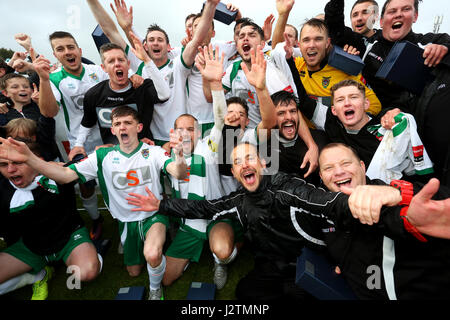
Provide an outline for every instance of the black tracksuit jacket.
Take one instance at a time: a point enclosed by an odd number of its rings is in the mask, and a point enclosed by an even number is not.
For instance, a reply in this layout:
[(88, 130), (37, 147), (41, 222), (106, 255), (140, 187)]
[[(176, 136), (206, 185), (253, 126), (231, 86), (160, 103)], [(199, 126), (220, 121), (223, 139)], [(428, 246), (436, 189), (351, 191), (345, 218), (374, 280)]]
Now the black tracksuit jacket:
[[(383, 266), (383, 243), (385, 235), (395, 239), (395, 260), (394, 274), (397, 299), (418, 298), (450, 298), (450, 241), (430, 238), (428, 243), (423, 244), (405, 231), (402, 220), (399, 215), (400, 207), (383, 208), (380, 223), (372, 227), (361, 224), (351, 216), (347, 203), (348, 197), (341, 193), (332, 193), (308, 184), (301, 178), (283, 173), (278, 173), (272, 176), (264, 176), (258, 189), (253, 193), (242, 188), (231, 194), (216, 200), (187, 200), (181, 199), (161, 200), (159, 211), (168, 215), (186, 218), (203, 218), (215, 220), (229, 218), (237, 219), (243, 225), (247, 239), (254, 252), (255, 257), (273, 260), (281, 271), (297, 259), (305, 245), (320, 250), (325, 250), (326, 246), (335, 263), (341, 267), (343, 274), (358, 297), (362, 299), (387, 299), (386, 288), (383, 280), (379, 289), (368, 289), (367, 282), (371, 274), (367, 272), (369, 266)], [(367, 181), (371, 183), (383, 183)]]
[[(325, 21), (328, 26), (332, 43), (342, 47), (346, 44), (351, 45), (359, 50), (362, 58), (365, 56), (364, 61), (365, 65), (362, 74), (381, 102), (382, 108), (397, 107), (408, 113), (414, 114), (414, 106), (417, 96), (400, 86), (379, 78), (375, 77), (376, 73), (381, 66), (391, 49), (395, 43), (384, 39), (381, 30), (378, 30), (374, 36), (366, 38), (345, 26), (344, 19), (344, 0), (330, 0), (325, 7)], [(406, 40), (415, 44), (426, 45), (431, 43), (444, 45), (450, 49), (450, 36), (446, 33), (439, 34), (435, 33), (419, 34), (411, 31), (406, 37), (400, 40)]]

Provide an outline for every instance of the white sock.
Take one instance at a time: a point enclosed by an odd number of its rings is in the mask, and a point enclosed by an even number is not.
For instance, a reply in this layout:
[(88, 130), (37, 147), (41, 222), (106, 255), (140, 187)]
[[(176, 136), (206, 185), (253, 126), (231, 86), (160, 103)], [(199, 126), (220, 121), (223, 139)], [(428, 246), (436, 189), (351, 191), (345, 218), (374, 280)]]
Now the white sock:
[(12, 291), (23, 287), (26, 285), (32, 284), (37, 281), (35, 281), (35, 275), (33, 275), (29, 273), (25, 273), (25, 274), (20, 275), (8, 280), (1, 284), (0, 285), (0, 295), (2, 295)]
[(92, 196), (88, 198), (84, 198), (80, 195), (81, 201), (82, 199), (83, 206), (87, 211), (92, 220), (95, 220), (99, 218), (100, 214), (98, 210), (98, 201), (96, 191)]
[(214, 258), (214, 260), (217, 264), (221, 264), (225, 265), (230, 263), (236, 258), (237, 254), (237, 250), (236, 246), (235, 246), (232, 252), (228, 258), (224, 259), (220, 259), (214, 254), (216, 253), (212, 253)]
[(46, 269), (45, 268), (43, 269), (36, 274), (35, 273), (33, 280), (34, 278), (33, 283), (34, 283), (41, 280), (45, 277), (46, 273)]
[(97, 257), (98, 255), (98, 259), (100, 263), (99, 275), (101, 273), (103, 264), (103, 259), (102, 257), (98, 252)]
[(150, 284), (150, 290), (156, 290), (160, 288), (162, 279), (163, 279), (164, 274), (166, 266), (166, 259), (164, 255), (163, 254), (162, 259), (162, 260), (160, 265), (154, 268), (152, 267), (147, 263), (147, 269), (149, 274)]

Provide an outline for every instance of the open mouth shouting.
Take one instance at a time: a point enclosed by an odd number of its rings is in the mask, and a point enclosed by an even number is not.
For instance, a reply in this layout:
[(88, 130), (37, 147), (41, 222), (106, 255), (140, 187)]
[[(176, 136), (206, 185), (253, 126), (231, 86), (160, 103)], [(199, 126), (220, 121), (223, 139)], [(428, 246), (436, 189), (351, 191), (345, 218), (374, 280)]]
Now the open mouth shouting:
[(392, 26), (393, 31), (394, 30), (398, 30), (402, 28), (403, 24), (402, 22), (398, 21), (399, 22), (395, 22)]
[(154, 47), (150, 49), (149, 54), (152, 59), (157, 59), (162, 57), (163, 51), (160, 47)]
[(242, 174), (242, 178), (244, 183), (248, 186), (252, 186), (255, 185), (256, 181), (256, 171), (253, 169), (248, 169), (250, 170), (245, 170)]
[(11, 176), (9, 179), (15, 186), (20, 187), (21, 187), (24, 182), (24, 179), (22, 175), (14, 175), (16, 176)]
[(244, 52), (245, 53), (246, 53), (250, 52), (251, 48), (252, 47), (248, 44), (244, 44), (242, 48)]
[(350, 178), (345, 179), (339, 180), (334, 182), (338, 189), (339, 189), (340, 191), (342, 186), (349, 187), (350, 189), (351, 185), (352, 179)]
[(66, 58), (66, 62), (70, 65), (68, 66), (75, 67), (77, 66), (77, 62), (75, 57), (70, 57)]
[(355, 114), (355, 111), (351, 109), (349, 109), (345, 111), (344, 114), (344, 115), (347, 120), (352, 119)]
[(297, 129), (296, 123), (293, 121), (285, 121), (287, 122), (283, 122), (281, 126), (282, 134), (283, 136), (291, 138), (292, 137), (296, 135)]
[(119, 81), (123, 81), (126, 77), (126, 76), (123, 70), (116, 70), (115, 74), (117, 78)]
[(22, 92), (18, 94), (19, 98), (24, 99), (28, 99), (30, 96), (30, 94), (26, 92)]
[(355, 28), (359, 31), (361, 31), (366, 25), (366, 23), (365, 22), (361, 22), (357, 24), (356, 23)]
[(242, 46), (242, 55), (246, 57), (249, 57), (250, 55), (251, 46), (247, 43)]
[(319, 53), (318, 52), (317, 50), (311, 50), (306, 53), (306, 58), (307, 56), (308, 60), (313, 60), (317, 58)]
[(126, 143), (130, 141), (129, 136), (127, 133), (121, 133), (120, 135), (122, 143), (126, 144)]

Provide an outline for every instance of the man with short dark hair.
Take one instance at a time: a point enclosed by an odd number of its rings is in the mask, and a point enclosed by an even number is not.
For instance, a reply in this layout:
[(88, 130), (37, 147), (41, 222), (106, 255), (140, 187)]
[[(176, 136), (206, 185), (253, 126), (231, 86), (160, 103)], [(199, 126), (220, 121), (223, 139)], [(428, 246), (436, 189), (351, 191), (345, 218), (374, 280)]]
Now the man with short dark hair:
[[(150, 124), (152, 119), (154, 104), (163, 102), (169, 98), (170, 90), (165, 81), (161, 79), (145, 79), (143, 84), (139, 88), (135, 89), (128, 78), (129, 67), (130, 63), (123, 49), (118, 44), (108, 43), (100, 46), (100, 52), (102, 60), (102, 68), (109, 76), (109, 80), (104, 80), (87, 91), (84, 97), (83, 117), (81, 123), (79, 134), (76, 140), (75, 147), (71, 152), (72, 156), (79, 153), (86, 154), (83, 147), (86, 139), (90, 134), (93, 127), (98, 124), (102, 136), (103, 144), (113, 145), (117, 143), (117, 139), (111, 134), (110, 128), (109, 115), (114, 108), (121, 105), (127, 105), (132, 106), (136, 109), (143, 124), (143, 129), (139, 135), (140, 139), (146, 138), (150, 140), (153, 139), (150, 129)], [(159, 89), (156, 88), (155, 82), (159, 84)], [(138, 49), (144, 50), (141, 45)]]
[[(127, 53), (132, 68), (147, 78), (148, 72), (143, 67), (145, 59), (147, 64), (154, 66), (155, 71), (161, 75), (171, 90), (169, 100), (164, 103), (155, 105), (154, 112), (150, 129), (155, 139), (156, 144), (162, 146), (169, 141), (169, 133), (176, 118), (180, 115), (187, 112), (186, 80), (191, 77), (192, 67), (199, 46), (204, 40), (210, 30), (217, 1), (207, 1), (204, 10), (204, 17), (197, 20), (197, 29), (193, 35), (193, 39), (188, 43), (183, 51), (178, 57), (168, 51), (170, 46), (167, 34), (164, 30), (154, 25), (149, 27), (143, 44), (145, 51), (137, 56), (135, 51), (129, 47), (118, 31), (114, 23), (98, 0), (87, 0), (91, 10), (100, 26), (111, 41), (121, 46)], [(130, 12), (126, 12), (126, 7), (115, 4), (119, 6), (115, 10), (116, 16), (123, 30), (128, 34), (132, 27), (132, 19), (125, 20), (125, 16), (129, 18)], [(208, 106), (199, 109), (209, 116), (213, 107)], [(129, 37), (132, 41), (132, 46), (139, 41), (136, 37)], [(190, 95), (198, 95), (190, 85)], [(203, 117), (198, 117), (196, 113), (190, 112), (194, 115), (203, 123)], [(122, 24), (120, 21), (128, 22)]]
[[(302, 55), (301, 57), (293, 57), (292, 50), (292, 43), (287, 40), (284, 54), (274, 58), (278, 61), (277, 66), (282, 69), (285, 73), (289, 72), (289, 68), (282, 60), (294, 58), (293, 64), (291, 67), (292, 72), (294, 63), (299, 75), (293, 75), (294, 82), (301, 81), (307, 95), (315, 99), (320, 103), (331, 107), (330, 89), (333, 85), (345, 79), (352, 79), (361, 83), (366, 86), (366, 95), (370, 101), (370, 108), (368, 112), (373, 115), (377, 115), (383, 107), (375, 93), (370, 87), (365, 84), (365, 81), (361, 74), (355, 75), (350, 75), (328, 64), (328, 57), (331, 46), (331, 38), (329, 34), (329, 28), (323, 20), (313, 18), (304, 23), (300, 31), (300, 48)], [(293, 5), (289, 6), (286, 4), (282, 7), (281, 3), (277, 8), (279, 12), (288, 15), (292, 9)], [(284, 31), (285, 26), (279, 22), (275, 27)], [(299, 98), (303, 92), (297, 92)]]
[[(13, 161), (2, 158), (0, 162), (0, 173), (6, 179), (0, 178), (1, 191), (0, 196), (0, 212), (2, 223), (0, 230), (0, 235), (5, 238), (8, 246), (0, 254), (0, 293), (6, 293), (25, 284), (34, 282), (32, 300), (45, 300), (48, 295), (48, 288), (47, 283), (54, 272), (52, 268), (47, 266), (48, 262), (63, 260), (78, 281), (91, 281), (98, 275), (101, 269), (102, 259), (90, 239), (88, 230), (84, 227), (84, 223), (77, 211), (73, 184), (62, 185), (41, 174), (23, 161)], [(39, 158), (39, 151), (36, 143), (28, 143), (34, 157)], [(38, 275), (41, 270), (41, 277), (37, 279)]]
[[(350, 12), (351, 28), (345, 26), (344, 21), (344, 15), (343, 10), (344, 4), (344, 0), (332, 0), (325, 6), (325, 20), (331, 31), (332, 37), (338, 35), (340, 40), (346, 37), (352, 37), (354, 32), (362, 38), (366, 45), (373, 42), (375, 38), (374, 37), (377, 33), (381, 32), (381, 29), (374, 29), (374, 25), (379, 18), (379, 8), (378, 3), (374, 0), (359, 0), (355, 1)], [(346, 43), (342, 42), (338, 42), (333, 38), (333, 42), (343, 47)]]
[(374, 25), (377, 21), (379, 17), (379, 10), (378, 3), (374, 0), (357, 0), (353, 5), (350, 14), (351, 22), (353, 31), (359, 33), (368, 39), (369, 39), (379, 31), (374, 29)]
[(367, 42), (365, 36), (344, 28), (344, 0), (330, 0), (326, 6), (326, 21), (333, 19), (334, 23), (330, 28), (330, 34), (333, 44), (343, 47), (348, 44), (356, 48), (363, 59), (365, 64), (362, 74), (368, 83), (372, 87), (384, 108), (391, 107), (396, 107), (413, 114), (415, 95), (401, 86), (377, 77), (376, 74), (393, 46), (396, 42), (405, 40), (425, 47), (424, 51), (425, 65), (430, 66), (435, 66), (440, 63), (450, 47), (450, 37), (447, 33), (439, 34), (430, 33), (424, 34), (417, 34), (412, 31), (412, 25), (418, 20), (418, 8), (419, 0), (389, 0), (384, 3), (380, 19), (381, 30)]
[[(56, 123), (55, 140), (61, 156), (64, 161), (71, 160), (68, 156), (75, 143), (78, 134), (83, 113), (83, 97), (87, 90), (99, 82), (108, 78), (106, 73), (98, 65), (89, 65), (82, 63), (81, 56), (82, 52), (73, 36), (69, 32), (57, 31), (48, 36), (54, 55), (62, 66), (50, 74), (50, 61), (41, 55), (33, 61), (33, 66), (39, 76), (40, 87), (39, 92), (39, 105), (42, 114), (47, 117), (54, 117)], [(95, 190), (95, 184), (89, 182), (85, 184), (80, 184), (80, 197), (84, 207), (93, 221), (91, 235), (93, 239), (98, 239), (102, 232), (102, 218), (98, 210), (98, 202)], [(94, 151), (95, 147), (102, 144), (99, 130), (97, 127), (87, 139), (86, 150), (90, 152)]]
[[(332, 106), (328, 107), (306, 98), (302, 108), (305, 115), (319, 129), (324, 131), (330, 141), (344, 143), (355, 148), (366, 166), (371, 171), (376, 168), (383, 171), (383, 175), (386, 179), (390, 176), (403, 175), (402, 179), (428, 181), (433, 173), (433, 166), (415, 128), (415, 121), (411, 115), (395, 110), (383, 112), (376, 116), (369, 115), (367, 112), (370, 102), (365, 95), (365, 86), (358, 82), (353, 80), (344, 80), (331, 87)], [(413, 150), (418, 150), (415, 158)], [(383, 141), (386, 137), (390, 142)]]
[[(251, 67), (250, 53), (251, 49), (256, 50), (258, 46), (265, 47), (264, 33), (260, 26), (252, 22), (245, 22), (240, 25), (239, 37), (236, 44), (237, 50), (242, 60), (236, 61), (226, 69), (225, 75), (223, 79), (223, 86), (226, 93), (230, 96), (238, 96), (247, 101), (249, 108), (249, 117), (250, 119), (249, 128), (255, 128), (261, 120), (258, 101), (255, 90), (248, 82), (242, 69), (241, 63), (245, 63), (250, 71)], [(269, 61), (267, 64), (267, 87), (271, 94), (277, 91), (284, 90), (292, 91), (292, 88), (286, 77), (277, 69), (273, 63)]]

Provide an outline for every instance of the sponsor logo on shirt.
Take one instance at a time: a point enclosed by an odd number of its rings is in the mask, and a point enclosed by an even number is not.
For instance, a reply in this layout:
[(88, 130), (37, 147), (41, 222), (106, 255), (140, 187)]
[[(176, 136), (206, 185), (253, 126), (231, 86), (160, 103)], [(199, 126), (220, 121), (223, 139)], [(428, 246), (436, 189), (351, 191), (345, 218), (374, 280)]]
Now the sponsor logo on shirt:
[(108, 101), (123, 102), (124, 100), (124, 98), (122, 97), (112, 97), (108, 96), (107, 99)]
[[(105, 128), (109, 129), (110, 128), (112, 123), (111, 120), (110, 116), (113, 110), (116, 106), (112, 107), (97, 107), (96, 110), (99, 125), (101, 128)], [(128, 104), (128, 106), (136, 110), (138, 109), (136, 104)], [(121, 98), (122, 100), (123, 102), (123, 98)]]
[(112, 172), (112, 183), (115, 189), (119, 190), (123, 190), (131, 188), (138, 186), (152, 183), (150, 168), (148, 166), (129, 170), (126, 172)]
[(419, 145), (419, 146), (412, 147), (413, 151), (414, 158), (414, 162), (418, 164), (421, 163), (423, 163), (424, 159), (423, 157), (424, 153), (424, 149), (423, 145)]
[(78, 94), (80, 95), (70, 96), (70, 98), (72, 101), (74, 106), (79, 110), (84, 110), (83, 105), (84, 98), (84, 94)]
[(368, 55), (382, 63), (384, 62), (384, 59), (381, 57), (372, 52), (369, 52)]
[(336, 231), (334, 227), (329, 227), (331, 228), (323, 228), (322, 231), (324, 233), (332, 233)]

